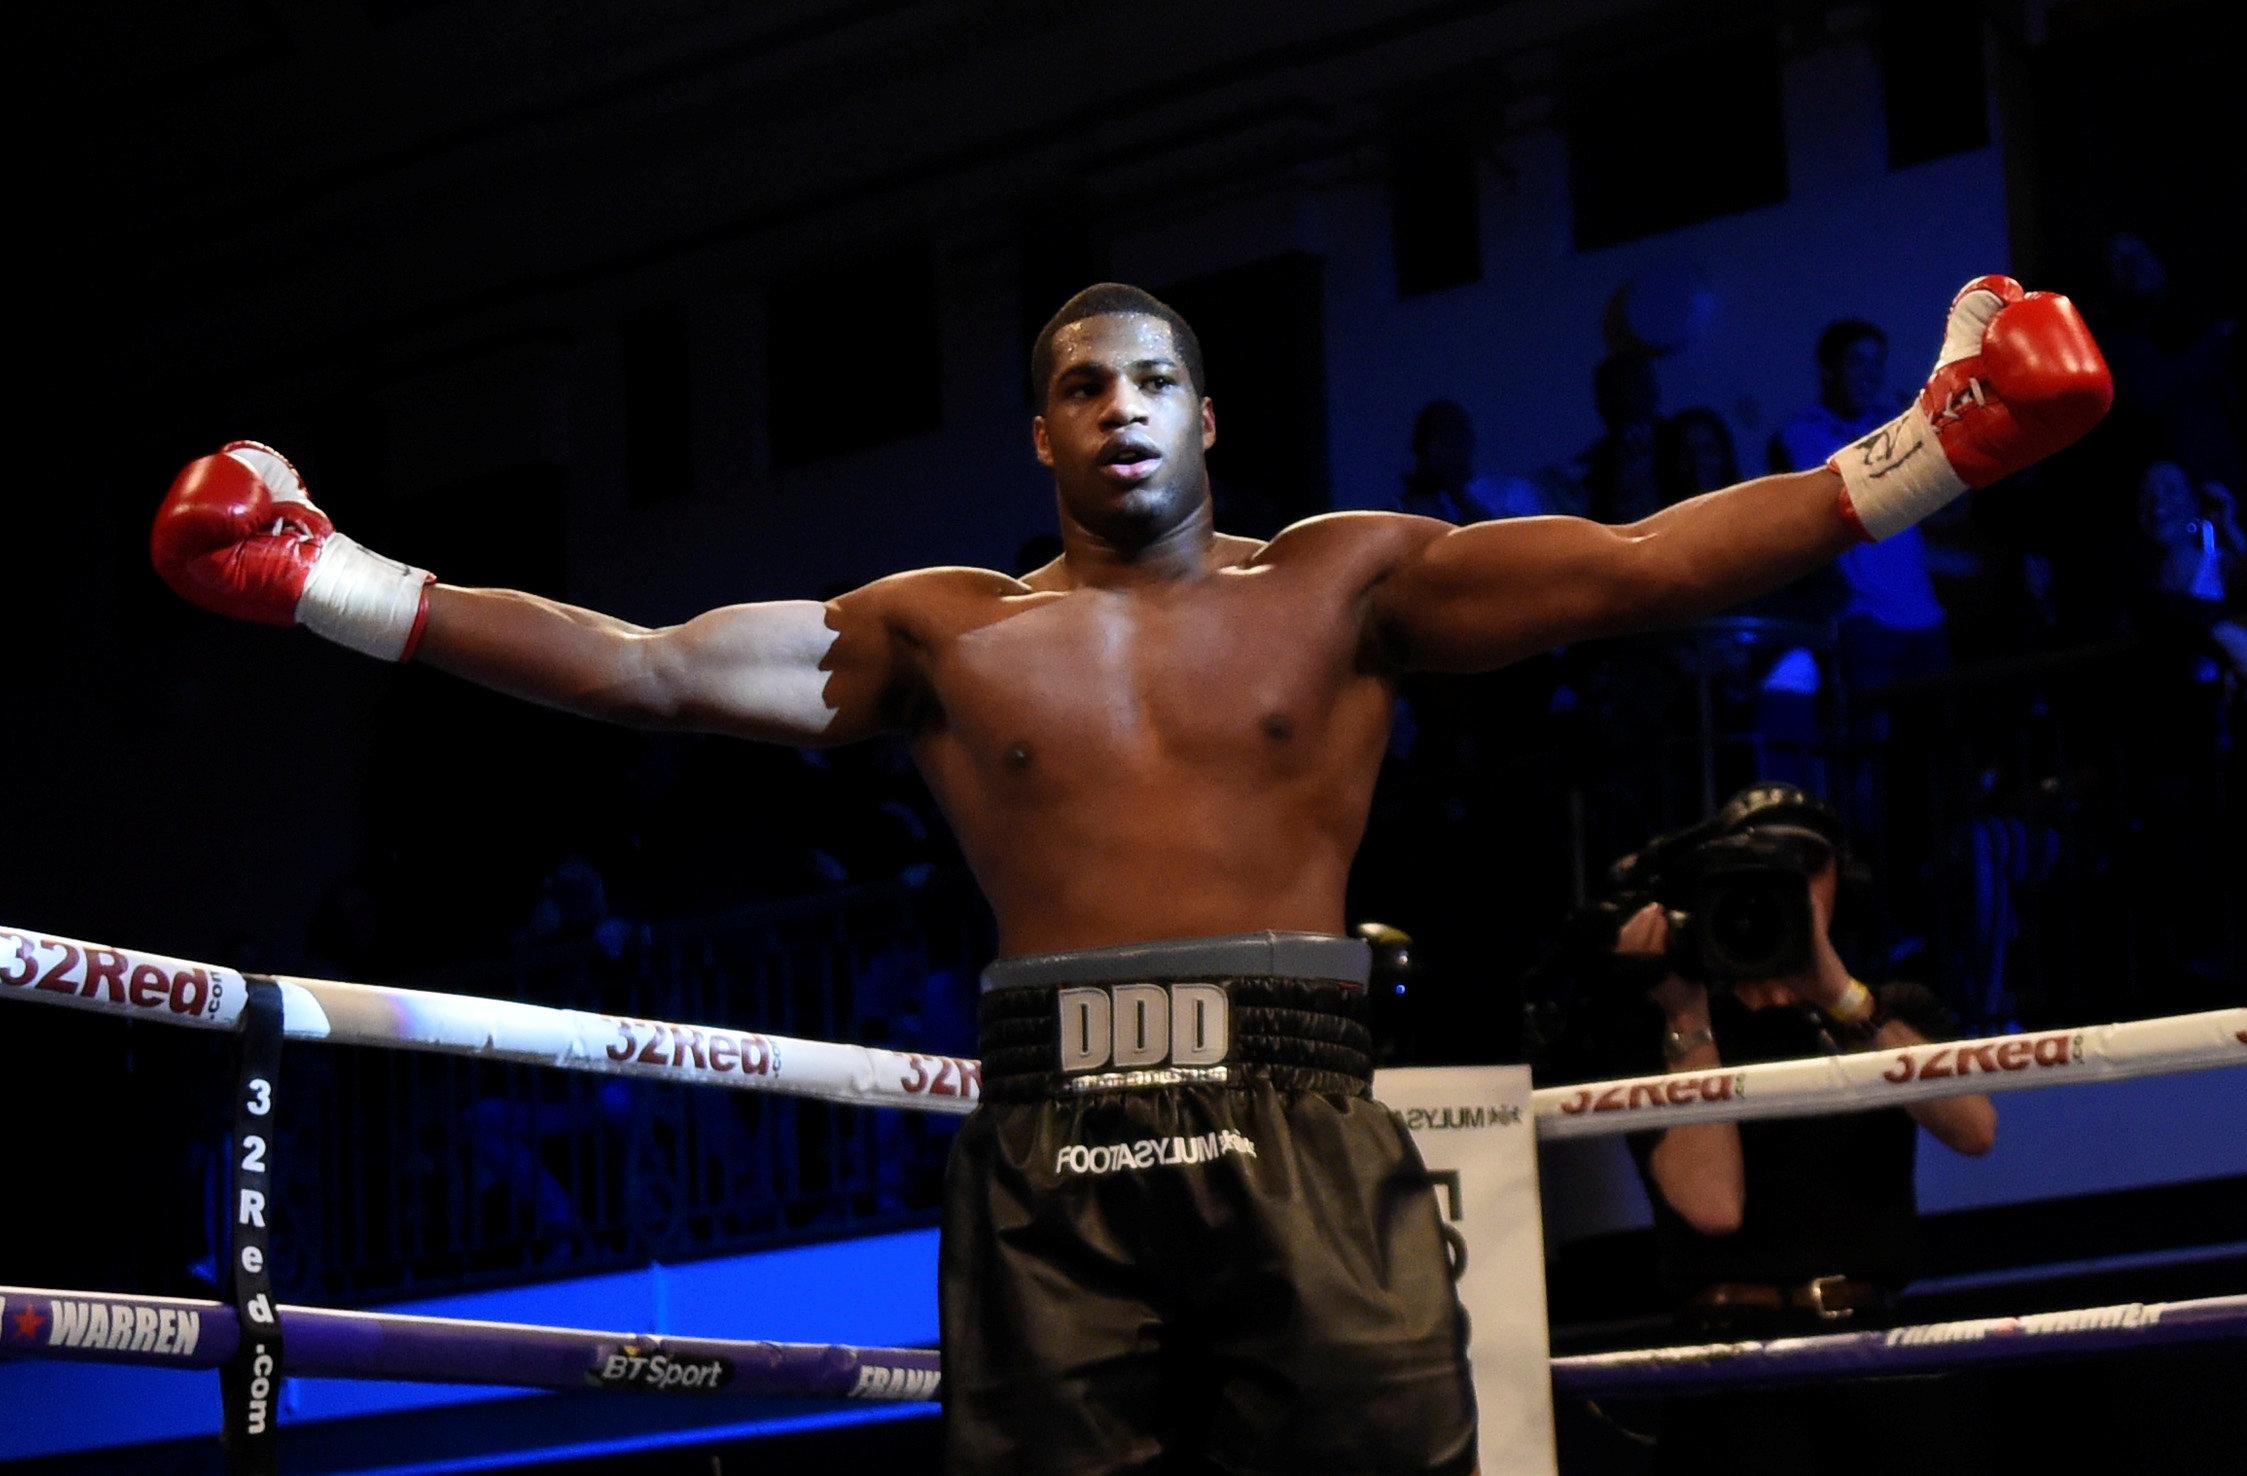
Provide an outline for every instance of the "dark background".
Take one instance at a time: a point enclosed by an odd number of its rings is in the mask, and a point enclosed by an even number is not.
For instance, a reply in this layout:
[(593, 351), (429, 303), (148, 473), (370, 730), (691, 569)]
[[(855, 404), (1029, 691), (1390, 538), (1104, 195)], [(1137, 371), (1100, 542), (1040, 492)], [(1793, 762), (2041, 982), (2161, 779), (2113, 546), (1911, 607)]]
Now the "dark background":
[[(1568, 273), (1642, 243), (1738, 229), (1785, 258), (1807, 145), (1786, 135), (1783, 67), (1841, 37), (1879, 60), (1833, 109), (1878, 108), (1891, 205), (1927, 181), (1925, 216), (1868, 223), (1861, 259), (1803, 261), (1804, 280), (1921, 272), (1892, 242), (1942, 236), (1958, 161), (1994, 149), (2012, 272), (2075, 294), (2102, 332), (2103, 245), (2117, 229), (2141, 234), (2169, 269), (2173, 337), (2237, 320), (2240, 176), (2228, 6), (2083, 0), (1980, 4), (1160, 4), (1091, 16), (1023, 3), (471, 4), (464, 0), (92, 4), (43, 11), (17, 53), (17, 486), (1, 519), (0, 924), (232, 962), (398, 981), (511, 966), (573, 852), (606, 876), (608, 916), (689, 924), (731, 908), (947, 875), (957, 862), (895, 754), (801, 755), (609, 732), (277, 631), (227, 626), (174, 600), (147, 569), (147, 518), (179, 465), (238, 435), (279, 444), (354, 538), (464, 582), (522, 586), (656, 623), (729, 599), (825, 593), (916, 562), (1002, 563), (1050, 521), (1022, 445), (1028, 336), (1069, 291), (1111, 272), (1162, 291), (1200, 327), (1226, 432), (1212, 465), (1230, 527), (1261, 532), (1322, 509), (1379, 502), (1350, 470), (1388, 457), (1427, 387), (1388, 358), (1390, 328), (1486, 320), (1482, 290), (1579, 292)], [(1982, 677), (1973, 716), (1916, 730), (1909, 781), (1948, 795), (1984, 767), (1993, 727), (2037, 750), (2010, 779), (2070, 811), (2079, 891), (2019, 977), (2013, 1025), (2126, 1018), (2241, 1001), (2238, 707), (2162, 706), (2169, 670), (2127, 618), (2131, 479), (2166, 427), (2137, 420), (1987, 500), (1968, 535), (1993, 569), (2025, 548), (2050, 557), (2068, 597), (2063, 620), (2028, 637), (1985, 623), (1987, 654), (2075, 663)], [(1404, 924), (1423, 940), (1429, 984), (1389, 1021), (1402, 1059), (1515, 1059), (1522, 1049), (1513, 977), (1538, 955), (1577, 881), (1647, 824), (1687, 818), (1692, 786), (1601, 809), (1580, 728), (1541, 728), (1551, 673), (1426, 717), (1466, 759), (1396, 768), (1375, 821), (1354, 913)], [(190, 1121), (216, 1046), (13, 1009), (0, 1022), (26, 1122), (19, 1182), (45, 1186), (45, 1211), (10, 1215), (2, 1280), (185, 1289), (186, 1256), (148, 1257), (148, 1186), (186, 1187), (149, 1102)], [(1495, 463), (1563, 462), (1587, 434), (1592, 313), (1566, 353), (1525, 327), (1479, 349), (1494, 363), (1565, 357), (1547, 403), (1509, 403)], [(1277, 228), (1252, 204), (1279, 181), (1327, 203), (1370, 191), (1387, 274), (1342, 271), (1302, 220)], [(1524, 134), (1561, 138), (1568, 237), (1543, 261), (1498, 244), (1538, 178)], [(1944, 936), (1930, 918), (1958, 884), (1867, 838), (1923, 917), (1882, 918), (1866, 948)], [(2237, 475), (2237, 348), (2217, 362), (2231, 417), (2206, 475)], [(1914, 382), (1938, 302), (1909, 339), (1892, 324), (1891, 381)], [(1156, 242), (1168, 211), (1209, 222), (1198, 251)], [(784, 1214), (701, 1250), (807, 1233)], [(1827, 312), (1805, 302), (1783, 339), (1799, 359)], [(2134, 767), (2069, 761), (2087, 730)], [(891, 388), (869, 398), (864, 346), (880, 343)], [(1749, 473), (1762, 447), (1731, 403)]]

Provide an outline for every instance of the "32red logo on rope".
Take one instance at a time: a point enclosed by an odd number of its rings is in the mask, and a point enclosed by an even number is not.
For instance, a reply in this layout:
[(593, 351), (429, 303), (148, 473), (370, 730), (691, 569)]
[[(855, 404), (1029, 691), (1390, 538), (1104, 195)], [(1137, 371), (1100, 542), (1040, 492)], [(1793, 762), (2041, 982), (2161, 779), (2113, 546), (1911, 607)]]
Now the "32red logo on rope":
[(127, 951), (48, 938), (38, 938), (0, 928), (0, 986), (57, 993), (109, 1006), (187, 1016), (216, 1017), (228, 995), (223, 982), (202, 966), (167, 967), (167, 963), (136, 957)]
[(1737, 1071), (1693, 1074), (1679, 1073), (1656, 1078), (1616, 1082), (1596, 1094), (1589, 1088), (1579, 1089), (1561, 1102), (1561, 1112), (1569, 1115), (1644, 1110), (1702, 1102), (1722, 1102), (1746, 1095), (1746, 1077)]
[(618, 1017), (606, 1017), (618, 1038), (606, 1047), (605, 1054), (610, 1061), (729, 1075), (767, 1076), (778, 1068), (777, 1055), (770, 1040), (762, 1035), (708, 1032), (688, 1026)]
[(981, 1065), (978, 1061), (905, 1053), (904, 1058), (910, 1069), (898, 1078), (899, 1087), (909, 1094), (962, 1097), (972, 1100), (980, 1098)]
[(1883, 1080), (1898, 1084), (1919, 1081), (2043, 1068), (2063, 1068), (2083, 1063), (2084, 1055), (2081, 1032), (2060, 1031), (1963, 1045), (1945, 1045), (1923, 1054), (1916, 1052), (1902, 1052), (1883, 1074)]

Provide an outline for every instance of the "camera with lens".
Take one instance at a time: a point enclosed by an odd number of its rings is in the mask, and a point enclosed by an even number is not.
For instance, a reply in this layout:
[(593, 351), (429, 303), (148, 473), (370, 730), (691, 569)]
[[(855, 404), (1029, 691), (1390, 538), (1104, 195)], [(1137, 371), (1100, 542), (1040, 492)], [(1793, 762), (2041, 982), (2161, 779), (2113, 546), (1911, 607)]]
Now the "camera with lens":
[(1621, 926), (1649, 902), (1661, 905), (1669, 919), (1666, 968), (1706, 986), (1717, 987), (1798, 973), (1812, 965), (1818, 927), (1809, 892), (1809, 878), (1843, 850), (1839, 817), (1828, 805), (1794, 786), (1767, 782), (1743, 789), (1706, 821), (1657, 838), (1610, 869), (1604, 890), (1573, 921), (1569, 931), (1581, 947), (1610, 949)]

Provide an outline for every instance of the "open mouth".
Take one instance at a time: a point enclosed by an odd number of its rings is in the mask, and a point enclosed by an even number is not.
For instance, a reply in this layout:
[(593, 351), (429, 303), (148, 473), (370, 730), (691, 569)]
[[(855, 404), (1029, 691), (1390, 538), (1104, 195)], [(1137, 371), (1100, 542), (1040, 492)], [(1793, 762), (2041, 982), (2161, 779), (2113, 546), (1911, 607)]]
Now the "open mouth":
[(1116, 480), (1130, 482), (1142, 480), (1153, 473), (1161, 461), (1161, 453), (1148, 442), (1135, 438), (1125, 438), (1112, 442), (1102, 450), (1098, 463), (1102, 473)]

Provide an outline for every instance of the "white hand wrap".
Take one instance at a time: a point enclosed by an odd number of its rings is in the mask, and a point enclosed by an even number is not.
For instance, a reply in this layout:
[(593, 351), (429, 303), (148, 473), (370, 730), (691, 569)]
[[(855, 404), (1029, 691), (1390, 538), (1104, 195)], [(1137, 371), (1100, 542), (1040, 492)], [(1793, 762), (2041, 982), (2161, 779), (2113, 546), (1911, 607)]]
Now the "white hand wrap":
[(1851, 507), (1868, 536), (1876, 540), (1898, 533), (1926, 517), (1968, 490), (1946, 457), (1924, 411), (1916, 401), (1895, 420), (1835, 453), (1830, 462), (1843, 478)]
[(339, 533), (330, 533), (324, 542), (296, 605), (298, 623), (317, 634), (368, 655), (391, 661), (401, 661), (420, 617), (424, 587), (435, 577), (423, 570), (376, 555)]
[[(1943, 451), (1924, 407), (1929, 393), (1924, 390), (1897, 419), (1835, 453), (1829, 462), (1843, 477), (1851, 507), (1868, 536), (1876, 540), (1889, 537), (1920, 521), (1968, 490)], [(1979, 353), (1990, 322), (2007, 303), (1999, 293), (1972, 283), (1954, 299), (1947, 319), (1944, 340), (1930, 378), (1930, 388), (1946, 367)], [(1968, 380), (1957, 397), (1939, 411), (1946, 418), (1971, 394), (1978, 404), (1983, 390), (1978, 380)]]

